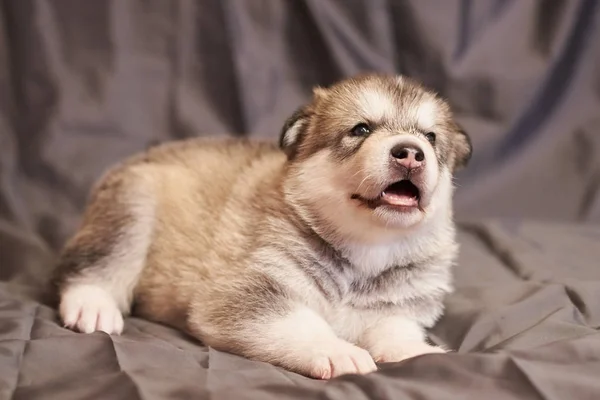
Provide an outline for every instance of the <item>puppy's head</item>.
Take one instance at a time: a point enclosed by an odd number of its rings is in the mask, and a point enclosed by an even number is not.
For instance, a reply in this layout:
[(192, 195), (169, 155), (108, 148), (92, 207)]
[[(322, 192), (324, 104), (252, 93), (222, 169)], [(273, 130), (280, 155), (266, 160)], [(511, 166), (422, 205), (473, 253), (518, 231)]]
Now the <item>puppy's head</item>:
[(452, 193), (452, 174), (469, 162), (472, 150), (468, 135), (454, 121), (448, 104), (434, 93), (408, 78), (400, 76), (364, 75), (342, 81), (328, 88), (316, 88), (311, 102), (297, 111), (286, 123), (281, 133), (280, 144), (288, 156), (290, 171), (286, 186), (286, 196), (309, 216), (339, 233), (367, 235), (371, 229), (404, 230), (426, 222), (443, 212), (449, 217)]

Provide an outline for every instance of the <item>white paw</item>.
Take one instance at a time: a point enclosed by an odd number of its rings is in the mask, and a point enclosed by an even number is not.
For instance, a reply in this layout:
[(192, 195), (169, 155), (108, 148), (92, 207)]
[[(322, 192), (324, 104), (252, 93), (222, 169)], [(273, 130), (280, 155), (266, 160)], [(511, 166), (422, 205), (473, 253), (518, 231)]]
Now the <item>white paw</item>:
[(69, 286), (62, 294), (59, 312), (65, 326), (79, 331), (85, 333), (91, 333), (97, 331), (101, 331), (111, 334), (120, 334), (123, 329), (123, 317), (113, 297), (105, 290), (100, 287), (93, 285), (82, 285)]
[(340, 340), (320, 354), (316, 355), (310, 360), (308, 370), (308, 375), (314, 378), (321, 379), (328, 379), (347, 374), (365, 374), (378, 370), (371, 356), (366, 350)]
[(446, 350), (440, 347), (430, 345), (422, 341), (401, 341), (373, 355), (376, 362), (386, 363), (391, 362), (399, 362), (411, 358), (426, 354), (441, 353), (446, 353)]

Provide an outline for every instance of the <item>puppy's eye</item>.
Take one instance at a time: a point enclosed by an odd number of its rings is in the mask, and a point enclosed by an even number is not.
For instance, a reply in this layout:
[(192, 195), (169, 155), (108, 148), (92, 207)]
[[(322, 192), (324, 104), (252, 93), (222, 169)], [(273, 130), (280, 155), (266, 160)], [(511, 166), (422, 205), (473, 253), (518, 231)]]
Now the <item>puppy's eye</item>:
[(425, 135), (427, 139), (432, 145), (435, 144), (436, 138), (436, 134), (433, 132), (429, 132), (425, 134)]
[(357, 125), (350, 131), (351, 136), (362, 137), (360, 136), (365, 136), (371, 133), (370, 127), (366, 124), (362, 123)]

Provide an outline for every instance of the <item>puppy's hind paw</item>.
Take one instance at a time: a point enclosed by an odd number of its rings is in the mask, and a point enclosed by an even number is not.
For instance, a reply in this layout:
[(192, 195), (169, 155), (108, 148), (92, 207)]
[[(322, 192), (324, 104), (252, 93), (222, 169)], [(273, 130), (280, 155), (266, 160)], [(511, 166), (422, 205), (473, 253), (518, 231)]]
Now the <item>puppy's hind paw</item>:
[(447, 351), (441, 347), (437, 346), (433, 346), (421, 341), (407, 341), (403, 342), (400, 342), (382, 351), (378, 354), (374, 354), (374, 359), (378, 362), (385, 363), (402, 361), (419, 356), (429, 354), (437, 354), (446, 353)]
[(83, 333), (92, 333), (96, 331), (102, 331), (108, 334), (121, 334), (124, 324), (123, 317), (113, 297), (105, 290), (99, 286), (91, 285), (75, 285), (66, 289), (61, 296), (61, 301), (59, 311), (61, 318), (65, 326)]

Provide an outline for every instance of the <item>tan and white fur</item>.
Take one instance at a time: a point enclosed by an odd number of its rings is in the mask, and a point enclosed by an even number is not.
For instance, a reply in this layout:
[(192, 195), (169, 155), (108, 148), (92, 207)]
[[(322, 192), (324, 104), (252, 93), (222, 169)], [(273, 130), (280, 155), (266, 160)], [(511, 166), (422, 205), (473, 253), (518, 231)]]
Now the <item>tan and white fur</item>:
[(327, 88), (316, 88), (310, 103), (300, 109), (285, 123), (279, 144), (241, 140), (194, 139), (161, 145), (135, 156), (110, 170), (94, 187), (80, 228), (62, 252), (55, 280), (60, 298), (59, 313), (65, 325), (86, 333), (98, 331), (119, 335), (123, 328), (123, 315), (131, 313), (185, 330), (213, 348), (269, 363), (312, 377), (325, 379), (348, 373), (366, 373), (376, 370), (376, 362), (394, 362), (443, 349), (426, 343), (425, 329), (432, 326), (442, 314), (444, 295), (452, 290), (451, 271), (457, 252), (452, 211), (453, 173), (467, 163), (472, 151), (469, 138), (453, 120), (448, 104), (434, 93), (406, 77), (369, 74), (343, 80)]

